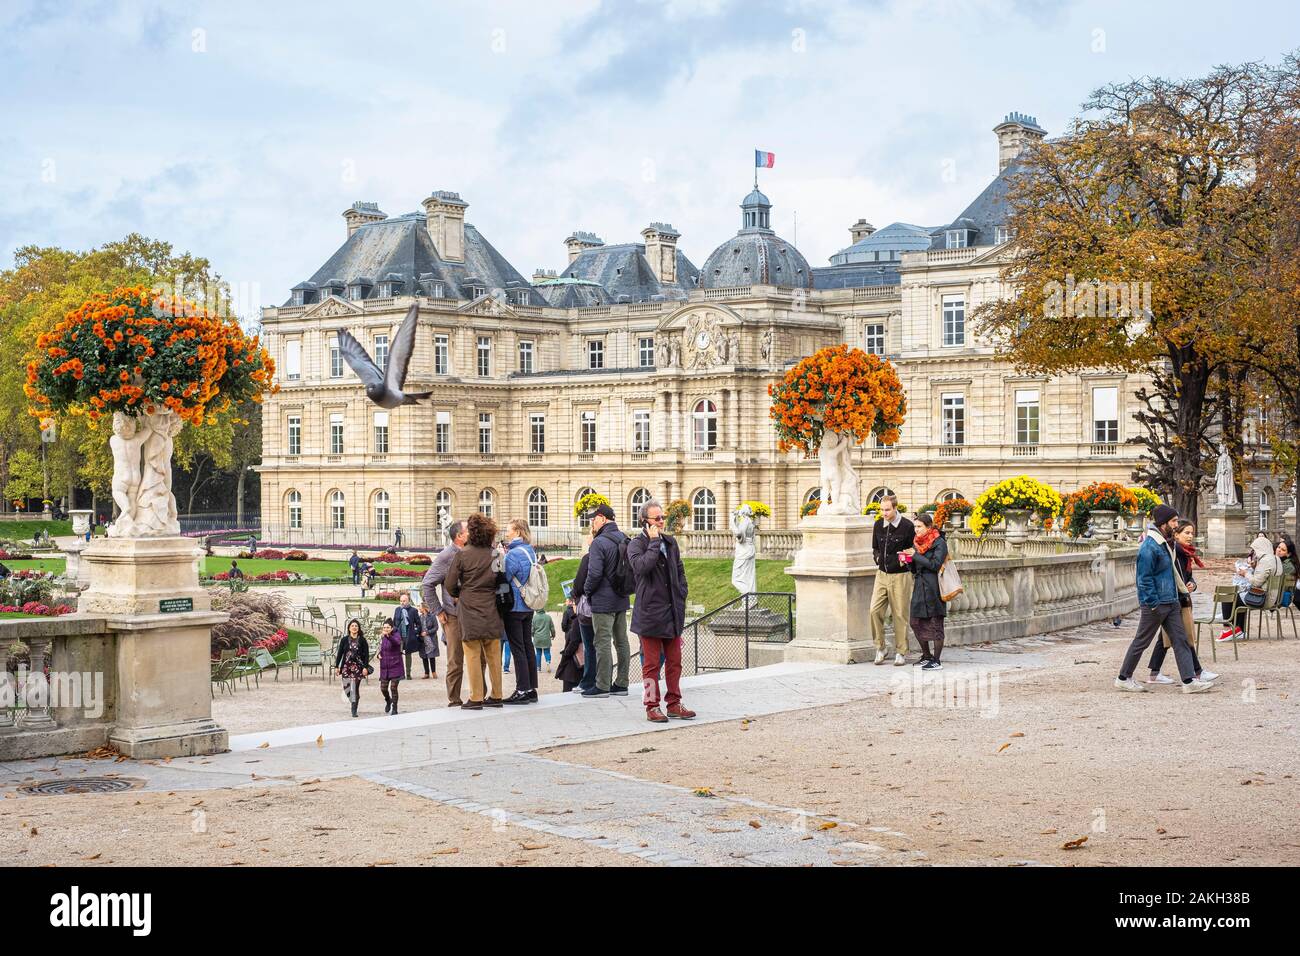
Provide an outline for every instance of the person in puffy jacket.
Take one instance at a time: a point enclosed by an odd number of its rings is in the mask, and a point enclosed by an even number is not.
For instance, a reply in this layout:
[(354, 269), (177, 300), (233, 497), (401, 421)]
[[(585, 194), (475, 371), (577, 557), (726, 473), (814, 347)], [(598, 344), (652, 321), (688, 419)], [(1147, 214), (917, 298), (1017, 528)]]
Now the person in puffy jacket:
[(524, 602), (521, 592), (538, 558), (531, 544), (531, 533), (528, 523), (522, 519), (513, 519), (509, 525), (510, 540), (504, 557), (504, 570), (510, 584), (513, 603), (511, 609), (503, 615), (506, 635), (515, 665), (516, 691), (502, 703), (510, 705), (519, 705), (538, 702), (538, 669), (532, 635), (533, 610)]
[(380, 659), (380, 689), (385, 702), (385, 714), (396, 715), (398, 708), (399, 684), (406, 674), (406, 662), (403, 657), (403, 640), (399, 631), (395, 628), (393, 619), (388, 619), (382, 625), (379, 653)]
[[(682, 705), (680, 684), (682, 635), (685, 627), (685, 613), (688, 590), (684, 566), (677, 541), (663, 530), (664, 520), (663, 507), (653, 499), (642, 506), (641, 517), (642, 531), (628, 543), (627, 552), (636, 583), (632, 628), (640, 638), (642, 660), (643, 700), (649, 722), (664, 723), (670, 718), (691, 719), (697, 715)], [(660, 709), (659, 686), (659, 667), (663, 660), (667, 692), (665, 696), (666, 713)]]
[(941, 656), (945, 635), (946, 603), (942, 600), (938, 580), (938, 574), (949, 554), (946, 540), (941, 531), (934, 526), (933, 516), (923, 512), (917, 516), (917, 525), (921, 530), (915, 534), (912, 546), (902, 551), (899, 556), (904, 566), (914, 574), (914, 581), (910, 602), (910, 625), (922, 650), (922, 657), (919, 662), (925, 671), (942, 669)]
[(613, 509), (607, 504), (599, 504), (590, 514), (593, 537), (589, 552), (589, 562), (582, 593), (586, 595), (591, 605), (596, 656), (596, 686), (583, 692), (585, 698), (628, 696), (628, 682), (631, 656), (628, 639), (627, 614), (630, 605), (628, 596), (620, 592), (615, 582), (621, 546), (628, 538), (617, 526)]

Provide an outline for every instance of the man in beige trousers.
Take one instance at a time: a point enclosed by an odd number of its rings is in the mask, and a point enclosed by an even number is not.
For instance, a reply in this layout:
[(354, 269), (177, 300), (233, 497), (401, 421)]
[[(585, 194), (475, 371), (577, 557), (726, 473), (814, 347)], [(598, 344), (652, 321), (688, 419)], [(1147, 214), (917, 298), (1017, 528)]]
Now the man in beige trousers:
[(913, 584), (913, 576), (899, 558), (900, 552), (913, 548), (915, 532), (913, 523), (898, 512), (896, 498), (889, 494), (880, 500), (880, 516), (873, 527), (872, 548), (877, 570), (870, 607), (870, 622), (872, 635), (877, 651), (874, 663), (880, 665), (886, 662), (885, 622), (887, 605), (893, 618), (895, 641), (894, 665), (900, 666), (906, 663), (905, 657), (908, 647), (908, 625)]
[(448, 568), (454, 555), (464, 547), (468, 539), (468, 530), (465, 522), (456, 521), (447, 528), (449, 544), (438, 552), (420, 583), (423, 602), (437, 618), (442, 627), (447, 648), (446, 683), (449, 707), (462, 706), (462, 681), (464, 658), (457, 601), (440, 588), (445, 579)]

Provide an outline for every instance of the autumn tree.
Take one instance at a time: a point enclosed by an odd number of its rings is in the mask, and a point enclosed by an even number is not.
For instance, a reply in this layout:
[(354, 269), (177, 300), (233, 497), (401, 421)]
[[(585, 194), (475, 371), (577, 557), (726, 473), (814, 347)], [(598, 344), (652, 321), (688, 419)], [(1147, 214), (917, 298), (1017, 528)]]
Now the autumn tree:
[(1024, 170), (1009, 190), (1015, 243), (1001, 276), (1015, 294), (978, 309), (975, 320), (1019, 368), (1048, 375), (1097, 368), (1150, 375), (1150, 385), (1138, 391), (1144, 458), (1134, 477), (1160, 490), (1179, 512), (1195, 519), (1200, 491), (1208, 485), (1212, 432), (1220, 423), (1219, 370), (1244, 359), (1266, 320), (1249, 290), (1253, 248), (1262, 227), (1261, 182), (1254, 174), (1264, 136), (1286, 108), (1284, 69), (1254, 63), (1216, 68), (1209, 75), (1185, 80), (1146, 78), (1106, 86), (1094, 92), (1062, 138), (1037, 144), (1019, 158)]

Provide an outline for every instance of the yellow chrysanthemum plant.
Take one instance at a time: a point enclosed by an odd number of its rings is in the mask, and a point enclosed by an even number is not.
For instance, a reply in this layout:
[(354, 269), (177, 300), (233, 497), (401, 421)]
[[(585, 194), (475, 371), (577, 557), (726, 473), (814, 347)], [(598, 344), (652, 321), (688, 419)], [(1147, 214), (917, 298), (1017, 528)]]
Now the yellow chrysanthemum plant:
[[(874, 518), (879, 517), (880, 510), (880, 506), (879, 502), (873, 501), (867, 504), (862, 510), (862, 515)], [(903, 502), (898, 502), (895, 507), (900, 514), (907, 514), (908, 508)]]
[(1137, 500), (1138, 506), (1137, 515), (1148, 515), (1154, 508), (1163, 503), (1162, 499), (1156, 492), (1141, 486), (1136, 486), (1128, 488)]
[(770, 517), (772, 513), (770, 507), (763, 502), (751, 500), (741, 502), (741, 506), (749, 506), (752, 516), (756, 518), (761, 517)]
[(598, 506), (603, 504), (612, 507), (611, 503), (608, 497), (597, 492), (590, 492), (580, 497), (575, 503), (574, 510), (574, 517), (580, 517)]
[(1054, 489), (1039, 480), (1024, 475), (1004, 480), (989, 488), (977, 497), (969, 521), (970, 532), (979, 537), (988, 529), (1002, 522), (1004, 513), (1011, 510), (1023, 510), (1038, 515), (1048, 527), (1061, 515), (1064, 505), (1061, 495)]

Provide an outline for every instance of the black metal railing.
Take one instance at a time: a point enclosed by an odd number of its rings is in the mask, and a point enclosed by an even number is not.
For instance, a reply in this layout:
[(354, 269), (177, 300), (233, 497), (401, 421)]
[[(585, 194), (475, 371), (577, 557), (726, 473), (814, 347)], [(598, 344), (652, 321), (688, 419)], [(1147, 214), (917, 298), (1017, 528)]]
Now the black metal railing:
[(795, 638), (794, 594), (787, 592), (752, 592), (741, 596), (687, 623), (683, 644), (683, 672), (696, 674), (715, 671), (747, 669), (750, 665), (750, 643), (787, 643)]

